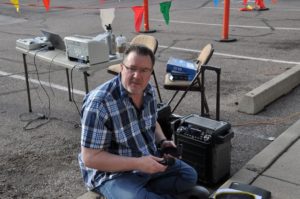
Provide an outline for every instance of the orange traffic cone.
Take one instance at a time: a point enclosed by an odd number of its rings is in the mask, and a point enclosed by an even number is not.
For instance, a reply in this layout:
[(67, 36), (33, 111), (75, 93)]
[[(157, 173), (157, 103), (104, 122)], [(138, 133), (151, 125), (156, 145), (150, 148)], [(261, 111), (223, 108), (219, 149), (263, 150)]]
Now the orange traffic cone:
[(261, 11), (265, 11), (270, 9), (268, 8), (266, 8), (264, 3), (263, 0), (255, 0), (255, 8), (256, 6), (255, 10)]
[(249, 5), (246, 5), (244, 8), (240, 8), (240, 11), (253, 11), (253, 7)]
[(239, 9), (241, 10), (239, 11), (252, 11), (253, 9), (253, 7), (249, 5), (248, 6), (248, 2), (247, 4), (248, 0), (243, 0), (243, 3), (244, 7)]

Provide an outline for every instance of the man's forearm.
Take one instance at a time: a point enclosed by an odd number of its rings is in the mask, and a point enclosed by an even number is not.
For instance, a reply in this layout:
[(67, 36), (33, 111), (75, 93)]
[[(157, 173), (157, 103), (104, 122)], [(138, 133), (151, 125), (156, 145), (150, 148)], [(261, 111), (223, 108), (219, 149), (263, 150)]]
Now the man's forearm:
[(134, 157), (126, 157), (112, 154), (105, 151), (101, 151), (99, 150), (82, 147), (82, 151), (83, 159), (84, 162), (87, 167), (96, 169), (102, 171), (110, 172), (114, 172), (129, 171), (138, 169), (138, 163), (139, 159)]
[(104, 151), (82, 147), (82, 155), (83, 161), (86, 167), (97, 169), (97, 170), (107, 172), (114, 172), (131, 171), (135, 170), (147, 173), (152, 173), (163, 172), (167, 167), (159, 163), (162, 159), (151, 155), (147, 156), (137, 157), (127, 157), (111, 154), (105, 151)]
[(163, 132), (161, 127), (157, 121), (156, 123), (156, 130), (155, 128), (156, 142), (157, 144), (161, 142), (162, 140), (166, 140), (166, 138)]

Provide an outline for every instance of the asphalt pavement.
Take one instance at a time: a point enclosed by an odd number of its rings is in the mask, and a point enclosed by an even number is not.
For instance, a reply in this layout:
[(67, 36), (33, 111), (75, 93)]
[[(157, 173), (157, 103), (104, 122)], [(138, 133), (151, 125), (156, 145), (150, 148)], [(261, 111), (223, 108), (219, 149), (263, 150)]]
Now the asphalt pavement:
[[(299, 119), (300, 107), (299, 99), (300, 91), (298, 87), (271, 103), (258, 113), (254, 115), (246, 114), (238, 111), (239, 102), (245, 94), (293, 67), (300, 64), (299, 52), (300, 46), (300, 29), (299, 22), (300, 2), (296, 0), (277, 1), (274, 5), (269, 1), (264, 2), (270, 10), (266, 11), (257, 11), (241, 12), (242, 1), (231, 1), (229, 34), (229, 38), (236, 38), (237, 42), (218, 42), (222, 38), (223, 20), (223, 1), (217, 7), (213, 5), (213, 1), (195, 0), (173, 0), (170, 12), (170, 24), (166, 25), (160, 12), (159, 5), (161, 1), (155, 0), (149, 3), (149, 25), (151, 30), (157, 30), (153, 33), (149, 33), (157, 38), (159, 45), (156, 55), (155, 71), (158, 79), (159, 87), (164, 103), (169, 100), (173, 92), (163, 88), (163, 83), (167, 60), (172, 56), (184, 59), (195, 59), (202, 48), (208, 43), (212, 43), (215, 50), (209, 64), (221, 67), (221, 120), (231, 123), (234, 136), (232, 140), (231, 161), (231, 177), (239, 173), (251, 159), (256, 157), (267, 146), (274, 145), (278, 137)], [(103, 32), (99, 15), (99, 8), (116, 8), (114, 20), (112, 26), (116, 36), (123, 34), (129, 41), (137, 34), (134, 29), (132, 6), (137, 5), (142, 5), (142, 1), (106, 1), (102, 4), (95, 0), (77, 1), (51, 1), (52, 8), (47, 12), (41, 7), (32, 6), (37, 1), (28, 1), (21, 4), (20, 13), (16, 12), (13, 6), (1, 3), (0, 12), (0, 83), (0, 132), (2, 137), (7, 136), (7, 132), (17, 131), (24, 134), (22, 116), (28, 112), (22, 57), (15, 49), (17, 38), (30, 38), (42, 35), (41, 28), (60, 34), (62, 37), (76, 34), (90, 36), (95, 36)], [(69, 102), (66, 90), (67, 81), (65, 76), (64, 69), (56, 66), (46, 66), (39, 62), (39, 80), (46, 83), (52, 82), (45, 88), (50, 96), (51, 106), (48, 105), (49, 97), (44, 93), (36, 74), (33, 59), (28, 59), (31, 82), (33, 113), (51, 113), (53, 116), (79, 122), (76, 104), (79, 108), (84, 92), (84, 81), (81, 73), (73, 72), (72, 77), (74, 89), (74, 97), (77, 104)], [(200, 114), (200, 93), (192, 92), (187, 95), (176, 111), (179, 115)], [(273, 176), (273, 169), (279, 169), (288, 160), (282, 152), (280, 157), (276, 158), (275, 163), (270, 164), (270, 170), (264, 170), (262, 175), (252, 182), (259, 186), (263, 186), (264, 182), (270, 180), (264, 177), (268, 175), (281, 182), (281, 177)], [(215, 118), (215, 101), (216, 81), (215, 74), (208, 73), (206, 79), (206, 93), (211, 111), (211, 118)], [(104, 70), (91, 73), (89, 77), (89, 84), (91, 89), (111, 78), (110, 74)], [(63, 125), (52, 122), (41, 127), (52, 131), (63, 132), (70, 130)], [(299, 145), (296, 140), (288, 150), (292, 156)], [(299, 189), (299, 179), (291, 180), (282, 177)], [(13, 148), (0, 150), (2, 154), (13, 153)], [(280, 190), (267, 185), (266, 189), (273, 189), (275, 194)], [(287, 171), (294, 171), (290, 168), (285, 168), (283, 174)], [(80, 195), (81, 191), (75, 193), (73, 197)], [(277, 198), (286, 198), (281, 195), (277, 194)], [(33, 131), (40, 132), (39, 128)]]

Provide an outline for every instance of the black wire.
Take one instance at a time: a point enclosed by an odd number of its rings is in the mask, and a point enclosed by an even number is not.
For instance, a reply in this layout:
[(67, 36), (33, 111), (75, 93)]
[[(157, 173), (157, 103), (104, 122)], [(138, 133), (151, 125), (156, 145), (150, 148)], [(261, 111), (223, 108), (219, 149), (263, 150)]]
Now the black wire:
[[(31, 130), (36, 129), (50, 122), (50, 118), (45, 116), (41, 116), (33, 120), (28, 121), (26, 124), (26, 125), (23, 126), (23, 130)], [(40, 120), (46, 120), (46, 121), (36, 126), (29, 128), (30, 125), (35, 122), (39, 121)]]
[[(51, 102), (50, 97), (48, 93), (43, 85), (40, 80), (40, 77), (36, 62), (36, 57), (37, 53), (41, 51), (47, 49), (45, 48), (41, 48), (35, 52), (33, 59), (34, 61), (34, 65), (37, 77), (39, 83), (46, 95), (48, 100), (48, 115), (46, 114), (36, 113), (36, 116), (32, 119), (23, 119), (24, 114), (19, 115), (20, 120), (23, 121), (27, 121), (23, 128), (25, 130), (31, 130), (36, 129), (48, 123), (52, 120), (57, 120), (75, 124), (74, 125), (74, 128), (78, 128), (81, 127), (81, 124), (77, 122), (67, 121), (54, 117), (51, 117)], [(55, 97), (55, 95), (53, 89), (51, 85), (50, 78), (51, 67), (54, 60), (60, 53), (57, 53), (52, 59), (50, 63), (48, 74), (48, 82), (50, 86), (52, 92)], [(79, 114), (80, 116), (80, 112), (78, 107), (74, 99), (72, 75), (72, 73), (73, 69), (78, 65), (76, 65), (72, 68), (71, 73), (71, 79), (72, 91), (71, 89), (72, 96), (72, 100), (74, 103)], [(35, 122), (39, 121), (40, 120), (47, 120), (35, 126), (31, 127), (28, 127)], [(39, 99), (42, 103), (43, 104), (42, 100), (38, 92), (37, 93)]]
[[(44, 115), (39, 113), (23, 113), (19, 115), (20, 120), (24, 122), (28, 122), (25, 124), (23, 128), (25, 131), (30, 130), (36, 129), (50, 122), (51, 121), (55, 120), (69, 123), (73, 125), (75, 129), (76, 128), (80, 128), (81, 126), (82, 125), (78, 122), (74, 121), (64, 120), (60, 118), (54, 117), (48, 118)], [(41, 120), (47, 120), (35, 126), (31, 127), (29, 126), (36, 122)], [(33, 115), (34, 117), (35, 118), (30, 118), (28, 119), (24, 118), (25, 116), (26, 115)]]
[(51, 102), (50, 97), (44, 86), (42, 84), (40, 80), (38, 69), (36, 63), (36, 57), (37, 53), (45, 49), (46, 48), (42, 48), (42, 49), (36, 51), (33, 58), (35, 70), (36, 70), (37, 78), (40, 85), (47, 97), (48, 101), (48, 114), (47, 118), (49, 118), (51, 114)]
[[(34, 57), (34, 64), (37, 76), (38, 81), (40, 85), (45, 93), (48, 99), (48, 116), (46, 117), (50, 118), (51, 112), (51, 100), (49, 95), (45, 88), (42, 84), (40, 80), (39, 74), (36, 63), (36, 57), (37, 53), (43, 50), (47, 49), (47, 45), (46, 47), (40, 49), (35, 52)], [(61, 54), (62, 53), (57, 53), (51, 60), (48, 73), (48, 82), (50, 86), (50, 88), (54, 96), (55, 96), (53, 89), (51, 85), (50, 78), (50, 73), (52, 64), (54, 60), (57, 56)], [(38, 93), (37, 91), (37, 93), (39, 98), (41, 102), (42, 102), (41, 98)]]
[(74, 98), (73, 85), (73, 72), (74, 68), (75, 68), (79, 65), (74, 65), (71, 70), (71, 75), (70, 76), (71, 80), (70, 81), (71, 87), (71, 91), (72, 101), (74, 104), (79, 115), (80, 116), (81, 116), (80, 111), (76, 102)]
[[(50, 121), (51, 111), (51, 102), (50, 97), (44, 86), (42, 84), (40, 80), (40, 77), (36, 62), (36, 57), (37, 53), (42, 51), (46, 49), (46, 47), (45, 47), (36, 51), (33, 58), (34, 65), (38, 81), (43, 90), (47, 97), (48, 101), (48, 116), (46, 113), (44, 114), (37, 113), (37, 117), (28, 121), (24, 126), (23, 129), (26, 130), (32, 130), (40, 127), (46, 124)], [(39, 120), (46, 120), (46, 121), (38, 125), (31, 128), (28, 128), (32, 123), (37, 121)], [(43, 104), (43, 102), (39, 94), (36, 89), (38, 97), (42, 104)], [(50, 66), (54, 59), (58, 54), (51, 60)], [(50, 74), (50, 71), (49, 72)]]
[(55, 96), (54, 89), (53, 91), (52, 85), (50, 80), (50, 76), (52, 64), (54, 60), (57, 56), (61, 54), (62, 53), (57, 53), (52, 59), (49, 66), (48, 75), (48, 80), (49, 86), (52, 92), (53, 96)]
[[(46, 95), (48, 99), (48, 116), (45, 115), (47, 114), (43, 114), (37, 113), (37, 117), (34, 118), (27, 121), (23, 128), (25, 130), (32, 130), (40, 127), (44, 125), (45, 124), (47, 124), (50, 120), (51, 109), (51, 105), (50, 98), (46, 90), (42, 84), (40, 80), (38, 69), (36, 63), (36, 57), (37, 53), (45, 49), (46, 48), (42, 48), (38, 50), (37, 50), (34, 55), (33, 59), (34, 61), (34, 65), (36, 72), (37, 78), (39, 83)], [(28, 128), (28, 126), (29, 126), (34, 122), (41, 120), (41, 119), (44, 120), (46, 119), (46, 121), (38, 125), (31, 128)], [(38, 92), (36, 90), (39, 99), (42, 103), (43, 105), (43, 103), (40, 96)], [(22, 113), (20, 116), (20, 117), (22, 117)], [(22, 118), (21, 118), (21, 122), (22, 120)]]

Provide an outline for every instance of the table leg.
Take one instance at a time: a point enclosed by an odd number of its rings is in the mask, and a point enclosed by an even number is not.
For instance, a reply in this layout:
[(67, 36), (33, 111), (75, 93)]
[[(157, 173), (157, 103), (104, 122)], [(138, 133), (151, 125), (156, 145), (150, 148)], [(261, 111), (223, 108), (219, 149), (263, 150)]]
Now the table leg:
[(83, 71), (84, 77), (85, 86), (86, 94), (89, 92), (88, 83), (88, 76), (89, 74), (85, 71), (84, 73)]
[(29, 112), (32, 112), (31, 99), (29, 84), (28, 77), (28, 71), (27, 67), (26, 54), (23, 53), (22, 56), (23, 54), (23, 62), (25, 74), (26, 86), (27, 90), (28, 104), (29, 108)]
[(66, 68), (66, 73), (67, 81), (68, 91), (69, 97), (69, 101), (72, 101), (72, 99), (70, 87), (70, 83), (69, 72), (68, 68)]

